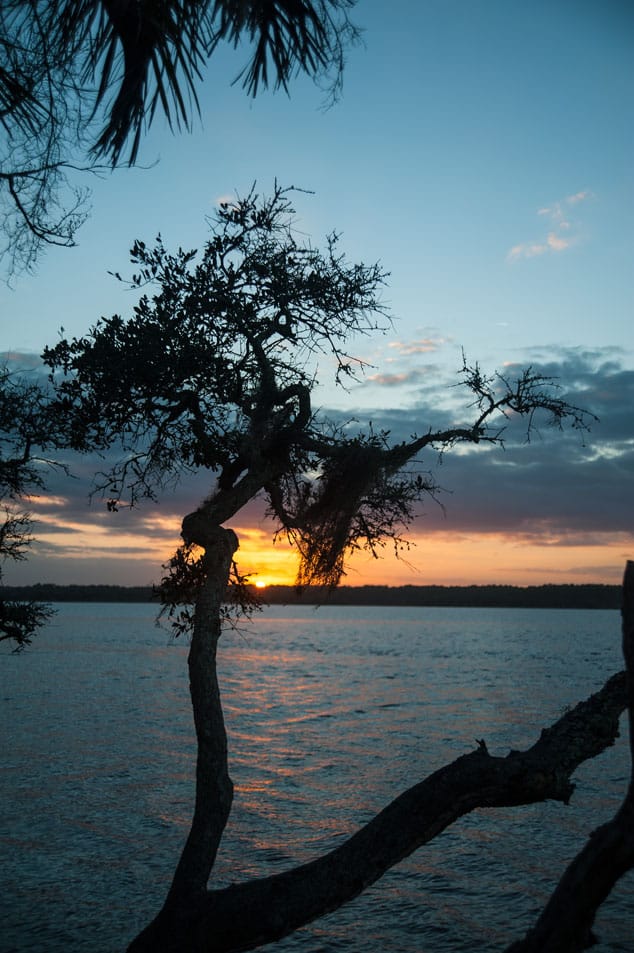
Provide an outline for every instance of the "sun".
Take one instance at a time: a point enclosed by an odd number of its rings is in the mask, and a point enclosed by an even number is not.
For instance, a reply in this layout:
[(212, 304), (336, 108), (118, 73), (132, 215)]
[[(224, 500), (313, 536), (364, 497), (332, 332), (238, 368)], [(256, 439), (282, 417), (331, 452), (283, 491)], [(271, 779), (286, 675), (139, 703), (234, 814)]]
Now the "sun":
[(259, 580), (255, 582), (255, 587), (259, 589), (263, 589), (267, 587), (267, 583), (263, 580)]

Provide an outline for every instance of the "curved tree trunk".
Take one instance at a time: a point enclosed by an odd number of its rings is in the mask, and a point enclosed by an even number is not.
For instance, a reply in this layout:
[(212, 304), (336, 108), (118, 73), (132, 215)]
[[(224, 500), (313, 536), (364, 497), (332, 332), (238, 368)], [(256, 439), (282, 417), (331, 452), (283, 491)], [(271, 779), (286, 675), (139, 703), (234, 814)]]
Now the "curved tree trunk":
[[(226, 740), (215, 675), (215, 650), (219, 623), (220, 574), (230, 564), (235, 538), (229, 531), (218, 529), (209, 565), (218, 575), (202, 594), (196, 613), (197, 632), (190, 657), (192, 692), (199, 746), (196, 810), (192, 829), (163, 912), (130, 945), (128, 953), (228, 953), (252, 949), (279, 939), (357, 896), (392, 866), (439, 834), (458, 818), (478, 807), (515, 806), (553, 798), (567, 803), (575, 787), (569, 778), (580, 763), (600, 753), (618, 737), (618, 718), (628, 704), (628, 681), (625, 671), (611, 677), (602, 689), (543, 731), (538, 741), (525, 752), (514, 751), (504, 758), (490, 756), (483, 740), (473, 752), (457, 759), (399, 796), (362, 829), (330, 853), (283, 873), (219, 890), (206, 890), (206, 884), (230, 808), (231, 788), (226, 769)], [(536, 928), (525, 940), (510, 949), (519, 953), (579, 951), (587, 945), (595, 912), (617, 879), (632, 865), (632, 792), (616, 818), (596, 833), (568, 871)], [(625, 587), (624, 644), (628, 669), (634, 652), (634, 564), (628, 564), (629, 582)], [(202, 631), (205, 621), (213, 624), (211, 638)]]
[(204, 894), (220, 842), (232, 805), (233, 787), (228, 771), (226, 734), (217, 676), (216, 657), (218, 640), (221, 633), (221, 607), (226, 594), (233, 555), (238, 547), (237, 537), (233, 531), (211, 526), (196, 541), (205, 547), (204, 560), (205, 579), (196, 603), (193, 634), (188, 659), (190, 690), (198, 748), (196, 772), (196, 794), (194, 815), (190, 831), (173, 879), (165, 906), (177, 909), (181, 905), (187, 905)]

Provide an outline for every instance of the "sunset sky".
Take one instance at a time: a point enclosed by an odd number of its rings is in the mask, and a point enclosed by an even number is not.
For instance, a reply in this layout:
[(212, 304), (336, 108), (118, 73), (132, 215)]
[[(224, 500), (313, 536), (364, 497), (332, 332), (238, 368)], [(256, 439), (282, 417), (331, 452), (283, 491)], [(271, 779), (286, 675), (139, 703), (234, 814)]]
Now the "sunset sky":
[[(233, 79), (245, 61), (244, 51), (220, 50), (209, 65), (200, 94), (203, 115), (191, 134), (172, 136), (159, 119), (144, 141), (138, 168), (90, 179), (92, 212), (75, 249), (50, 249), (34, 274), (17, 276), (10, 287), (0, 286), (1, 348), (17, 366), (37, 374), (38, 355), (63, 327), (66, 336), (84, 334), (101, 315), (129, 315), (135, 299), (107, 271), (126, 272), (127, 251), (136, 237), (150, 242), (160, 230), (167, 246), (200, 248), (207, 233), (206, 219), (223, 196), (246, 193), (254, 181), (266, 193), (276, 181), (315, 192), (297, 195), (298, 228), (317, 245), (335, 228), (350, 260), (381, 261), (390, 276), (384, 297), (394, 317), (393, 331), (355, 344), (356, 352), (371, 364), (364, 380), (344, 392), (327, 384), (328, 369), (322, 366), (316, 403), (330, 414), (390, 429), (394, 439), (469, 419), (468, 397), (453, 387), (463, 354), (491, 370), (530, 366), (558, 378), (562, 396), (599, 416), (589, 435), (540, 429), (527, 444), (525, 428), (511, 427), (506, 450), (483, 448), (423, 458), (446, 492), (427, 504), (409, 533), (414, 545), (399, 562), (388, 550), (380, 562), (362, 554), (351, 563), (347, 584), (620, 582), (625, 559), (634, 557), (634, 266), (634, 5), (620, 0), (432, 0), (387, 5), (380, 0), (359, 0), (354, 18), (365, 29), (364, 43), (349, 52), (342, 98), (324, 110), (324, 91), (300, 77), (286, 94), (268, 92), (251, 101)], [(88, 503), (91, 476), (100, 461), (74, 461), (75, 480), (51, 474), (48, 494), (31, 501), (37, 539), (28, 562), (6, 567), (5, 582), (144, 584), (159, 580), (160, 566), (178, 543), (179, 521), (212, 487), (209, 476), (185, 481), (156, 505), (109, 514), (98, 498)], [(240, 564), (264, 582), (291, 582), (295, 564), (285, 545), (273, 543), (257, 501), (231, 524), (241, 537)]]

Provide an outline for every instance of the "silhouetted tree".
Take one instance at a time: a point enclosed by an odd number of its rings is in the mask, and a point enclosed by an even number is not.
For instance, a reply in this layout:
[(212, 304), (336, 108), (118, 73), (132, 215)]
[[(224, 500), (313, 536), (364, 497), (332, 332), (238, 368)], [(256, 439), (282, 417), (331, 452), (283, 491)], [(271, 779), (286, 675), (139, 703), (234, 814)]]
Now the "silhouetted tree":
[[(31, 519), (21, 505), (25, 497), (43, 487), (43, 466), (52, 464), (34, 455), (34, 448), (43, 449), (55, 442), (54, 432), (64, 439), (55, 426), (51, 431), (48, 418), (48, 404), (46, 394), (36, 381), (29, 383), (19, 376), (14, 377), (6, 367), (0, 369), (0, 499), (3, 509), (0, 527), (0, 583), (2, 582), (3, 564), (8, 560), (24, 560), (31, 540)], [(38, 602), (22, 602), (3, 598), (0, 585), (0, 641), (10, 640), (16, 643), (17, 650), (30, 643), (35, 632), (52, 614), (50, 607)]]
[[(378, 265), (350, 264), (339, 250), (337, 234), (329, 236), (323, 253), (295, 233), (289, 191), (276, 187), (272, 198), (262, 200), (254, 193), (219, 208), (212, 236), (202, 251), (168, 252), (160, 238), (152, 248), (137, 240), (131, 254), (137, 270), (130, 283), (143, 291), (131, 317), (102, 319), (84, 339), (63, 340), (44, 353), (58, 391), (58, 409), (70, 427), (74, 449), (120, 447), (121, 459), (100, 481), (112, 509), (124, 495), (131, 504), (154, 496), (186, 471), (204, 469), (210, 473), (210, 495), (182, 520), (182, 543), (161, 586), (165, 607), (176, 614), (179, 628), (190, 627), (189, 677), (198, 748), (195, 805), (191, 828), (161, 913), (130, 946), (130, 951), (223, 951), (251, 949), (277, 939), (356, 896), (394, 864), (475, 807), (519, 804), (551, 798), (567, 801), (573, 789), (569, 777), (577, 765), (612, 742), (626, 701), (625, 675), (615, 675), (601, 691), (550, 728), (531, 749), (500, 758), (490, 756), (484, 744), (404, 793), (354, 836), (328, 855), (282, 874), (220, 890), (207, 888), (232, 802), (225, 729), (216, 671), (216, 652), (228, 590), (238, 573), (235, 563), (238, 536), (224, 525), (260, 494), (278, 527), (300, 551), (299, 584), (337, 585), (350, 553), (362, 546), (376, 554), (386, 542), (399, 547), (418, 501), (435, 491), (434, 481), (419, 468), (422, 450), (443, 451), (457, 444), (502, 443), (505, 415), (522, 415), (529, 423), (543, 412), (556, 426), (586, 427), (587, 415), (557, 397), (550, 381), (527, 369), (515, 379), (485, 376), (477, 366), (463, 366), (462, 379), (472, 398), (468, 423), (447, 429), (430, 428), (404, 442), (390, 443), (389, 434), (333, 426), (316, 413), (311, 402), (318, 358), (324, 356), (340, 384), (363, 369), (346, 349), (346, 340), (389, 324), (379, 295), (386, 276)], [(577, 924), (587, 940), (589, 906)]]
[(250, 57), (238, 78), (251, 96), (267, 85), (286, 89), (295, 73), (304, 72), (315, 78), (328, 76), (333, 93), (341, 82), (345, 49), (359, 35), (347, 16), (353, 0), (72, 0), (4, 0), (0, 7), (0, 196), (4, 247), (0, 247), (0, 257), (7, 256), (9, 272), (34, 265), (42, 244), (74, 245), (76, 232), (86, 217), (86, 191), (71, 184), (78, 170), (91, 171), (136, 161), (142, 132), (159, 110), (173, 128), (189, 127), (198, 109), (197, 91), (206, 62), (221, 42), (252, 47)]

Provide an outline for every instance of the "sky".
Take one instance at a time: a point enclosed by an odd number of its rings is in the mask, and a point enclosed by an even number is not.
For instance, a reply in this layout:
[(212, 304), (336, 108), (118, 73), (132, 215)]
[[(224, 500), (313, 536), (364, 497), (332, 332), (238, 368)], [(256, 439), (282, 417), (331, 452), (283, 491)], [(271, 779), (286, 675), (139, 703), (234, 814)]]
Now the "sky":
[[(34, 373), (42, 347), (56, 342), (61, 326), (67, 336), (84, 334), (103, 315), (130, 314), (135, 298), (107, 273), (125, 270), (132, 241), (162, 235), (167, 246), (200, 248), (209, 233), (207, 219), (223, 196), (246, 193), (255, 181), (260, 192), (269, 193), (275, 181), (313, 192), (296, 196), (297, 227), (317, 245), (335, 228), (350, 261), (379, 262), (391, 274), (383, 296), (394, 320), (390, 331), (354, 344), (369, 365), (365, 378), (346, 392), (327, 385), (325, 368), (315, 400), (331, 415), (389, 428), (394, 438), (469, 419), (468, 396), (454, 386), (463, 357), (511, 375), (526, 365), (557, 379), (560, 395), (598, 416), (588, 435), (539, 427), (527, 443), (525, 426), (510, 426), (505, 449), (483, 448), (427, 456), (422, 462), (443, 488), (438, 502), (429, 500), (408, 532), (413, 546), (397, 559), (388, 547), (382, 560), (361, 553), (351, 561), (345, 583), (352, 585), (619, 583), (627, 558), (634, 558), (634, 358), (633, 307), (634, 6), (626, 0), (429, 0), (387, 6), (379, 0), (359, 0), (352, 17), (363, 29), (363, 43), (349, 51), (340, 100), (326, 109), (324, 90), (301, 76), (284, 92), (264, 92), (253, 101), (233, 80), (246, 60), (245, 50), (218, 50), (200, 86), (201, 116), (190, 133), (173, 134), (157, 119), (144, 140), (138, 167), (90, 179), (92, 212), (73, 249), (49, 249), (33, 273), (0, 287), (1, 349), (12, 363)], [(5, 567), (5, 582), (150, 584), (160, 579), (161, 567), (178, 543), (180, 522), (214, 484), (208, 475), (186, 480), (154, 505), (108, 513), (100, 499), (89, 500), (91, 476), (100, 461), (76, 460), (72, 481), (51, 473), (47, 492), (30, 501), (36, 538), (28, 561)], [(261, 583), (292, 582), (296, 563), (287, 546), (272, 543), (272, 530), (256, 501), (231, 523), (240, 538), (239, 565)]]

